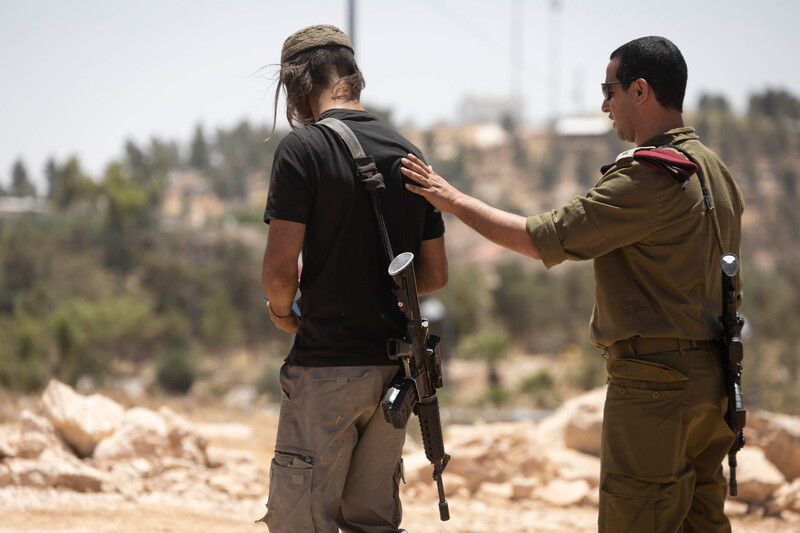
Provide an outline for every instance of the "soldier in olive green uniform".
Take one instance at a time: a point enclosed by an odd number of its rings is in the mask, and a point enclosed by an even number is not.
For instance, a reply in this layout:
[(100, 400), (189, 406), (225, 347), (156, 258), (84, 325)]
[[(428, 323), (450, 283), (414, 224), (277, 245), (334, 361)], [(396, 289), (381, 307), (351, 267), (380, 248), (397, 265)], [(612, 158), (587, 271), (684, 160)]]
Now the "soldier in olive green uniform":
[[(720, 251), (697, 177), (682, 183), (664, 171), (641, 163), (632, 149), (620, 155), (594, 188), (561, 208), (527, 218), (498, 210), (458, 191), (412, 156), (404, 161), (406, 175), (418, 183), (407, 187), (424, 196), (442, 211), (451, 212), (490, 240), (543, 262), (547, 269), (566, 260), (594, 260), (596, 289), (590, 336), (607, 361), (608, 387), (602, 435), (599, 528), (601, 532), (730, 532), (730, 524), (723, 511), (727, 489), (721, 465), (735, 438), (724, 419), (727, 401), (718, 345), (722, 298), (719, 265)], [(743, 202), (741, 192), (719, 157), (702, 144), (692, 128), (683, 125), (682, 106), (688, 69), (678, 48), (662, 37), (646, 37), (629, 42), (612, 53), (603, 88), (603, 110), (611, 118), (620, 138), (641, 148), (674, 145), (691, 155), (705, 177), (717, 214), (724, 251), (739, 254)]]

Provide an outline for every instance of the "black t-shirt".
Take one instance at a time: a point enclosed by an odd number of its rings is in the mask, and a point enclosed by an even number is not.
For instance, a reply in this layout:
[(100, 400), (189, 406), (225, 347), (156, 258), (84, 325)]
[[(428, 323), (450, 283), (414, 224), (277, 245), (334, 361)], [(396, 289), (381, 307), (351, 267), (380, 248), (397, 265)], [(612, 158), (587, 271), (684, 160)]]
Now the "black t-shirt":
[[(386, 339), (404, 336), (406, 323), (390, 290), (387, 261), (368, 194), (356, 176), (354, 163), (346, 144), (335, 132), (324, 126), (313, 124), (292, 132), (281, 140), (275, 153), (264, 220), (278, 219), (306, 224), (300, 284), (301, 322), (293, 345), (286, 362), (303, 366), (344, 366), (397, 364), (387, 357)], [(333, 109), (322, 113), (319, 119), (334, 117), (348, 125), (358, 138), (366, 154), (372, 156), (385, 182), (383, 210), (394, 255), (408, 250), (418, 256), (421, 241), (440, 237), (445, 232), (441, 214), (423, 198), (405, 189), (400, 160), (410, 152), (422, 158), (418, 148), (371, 114), (356, 110)]]

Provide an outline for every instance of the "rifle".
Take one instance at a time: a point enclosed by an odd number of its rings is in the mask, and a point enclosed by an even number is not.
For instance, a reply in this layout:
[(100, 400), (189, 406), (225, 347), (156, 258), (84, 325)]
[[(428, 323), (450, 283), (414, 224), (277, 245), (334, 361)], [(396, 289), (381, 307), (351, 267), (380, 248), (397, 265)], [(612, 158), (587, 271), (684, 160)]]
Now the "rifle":
[(369, 195), (388, 263), (388, 274), (393, 283), (391, 291), (396, 298), (398, 307), (403, 313), (407, 322), (406, 336), (401, 339), (388, 339), (387, 352), (390, 358), (401, 362), (402, 366), (393, 380), (381, 403), (385, 419), (397, 429), (405, 429), (412, 410), (419, 417), (425, 455), (434, 467), (433, 477), (437, 484), (439, 496), (439, 514), (442, 521), (449, 520), (449, 509), (444, 492), (442, 475), (450, 457), (444, 450), (443, 435), (436, 389), (443, 386), (439, 337), (429, 334), (429, 322), (420, 315), (415, 273), (413, 263), (414, 255), (410, 252), (404, 252), (394, 257), (378, 195), (385, 187), (383, 176), (378, 172), (373, 158), (365, 154), (357, 138), (347, 125), (337, 119), (329, 117), (315, 123), (330, 128), (340, 136), (348, 147), (355, 163), (356, 172)]
[(405, 428), (412, 409), (419, 419), (425, 455), (434, 467), (433, 478), (436, 482), (439, 495), (440, 520), (445, 521), (449, 519), (449, 510), (443, 489), (442, 474), (450, 458), (445, 452), (438, 400), (435, 390), (443, 385), (439, 337), (428, 334), (429, 324), (420, 314), (412, 252), (405, 252), (394, 257), (387, 271), (395, 283), (394, 293), (407, 321), (407, 333), (403, 339), (388, 339), (387, 350), (390, 358), (402, 361), (403, 367), (386, 393), (381, 403), (386, 421), (399, 429)]
[(678, 151), (694, 164), (706, 207), (706, 212), (710, 217), (721, 257), (720, 262), (722, 273), (722, 314), (719, 318), (723, 330), (718, 340), (721, 346), (722, 365), (726, 375), (726, 387), (728, 399), (728, 408), (724, 417), (728, 425), (735, 435), (735, 439), (728, 453), (728, 461), (730, 469), (729, 480), (730, 496), (738, 495), (738, 485), (736, 479), (736, 469), (738, 465), (736, 455), (745, 444), (743, 429), (746, 423), (746, 411), (744, 407), (741, 383), (743, 352), (743, 345), (740, 334), (745, 321), (737, 313), (735, 285), (735, 278), (739, 271), (740, 265), (738, 257), (733, 253), (725, 252), (717, 215), (703, 175), (702, 168), (694, 158), (685, 150), (674, 145), (664, 145), (659, 148), (670, 148)]
[(736, 469), (737, 465), (736, 454), (745, 444), (745, 438), (743, 432), (746, 422), (746, 411), (744, 407), (741, 382), (743, 351), (743, 344), (740, 336), (744, 321), (736, 311), (735, 277), (739, 269), (739, 261), (736, 255), (731, 253), (724, 253), (721, 258), (723, 299), (722, 314), (719, 318), (723, 328), (720, 340), (722, 347), (722, 361), (726, 376), (726, 382), (728, 398), (728, 407), (724, 418), (736, 437), (728, 455), (728, 461), (730, 469), (729, 482), (730, 495), (735, 497), (738, 493), (738, 487), (736, 479)]

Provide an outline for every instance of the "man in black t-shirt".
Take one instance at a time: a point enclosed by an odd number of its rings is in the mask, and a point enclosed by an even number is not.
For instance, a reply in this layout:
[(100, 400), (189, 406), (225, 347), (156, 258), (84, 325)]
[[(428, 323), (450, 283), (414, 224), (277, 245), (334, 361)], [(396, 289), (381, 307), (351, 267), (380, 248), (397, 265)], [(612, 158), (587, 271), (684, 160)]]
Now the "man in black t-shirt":
[[(285, 87), (288, 117), (294, 130), (282, 140), (276, 150), (264, 219), (270, 226), (261, 279), (271, 319), (280, 329), (297, 335), (281, 372), (282, 402), (265, 521), (272, 533), (358, 531), (379, 533), (398, 532), (401, 518), (398, 483), (403, 474), (401, 454), (406, 433), (385, 421), (379, 403), (399, 365), (387, 357), (386, 340), (405, 335), (406, 323), (390, 290), (386, 258), (369, 197), (356, 176), (352, 156), (338, 134), (314, 122), (334, 116), (352, 129), (367, 154), (372, 156), (386, 184), (383, 209), (392, 250), (414, 252), (419, 294), (443, 288), (448, 278), (442, 217), (425, 199), (405, 190), (399, 162), (410, 151), (422, 157), (417, 147), (363, 109), (358, 100), (364, 84), (348, 36), (333, 26), (322, 25), (305, 28), (290, 36), (283, 45), (279, 89)], [(299, 317), (291, 308), (299, 287)], [(298, 256), (302, 253), (302, 276), (298, 276)]]

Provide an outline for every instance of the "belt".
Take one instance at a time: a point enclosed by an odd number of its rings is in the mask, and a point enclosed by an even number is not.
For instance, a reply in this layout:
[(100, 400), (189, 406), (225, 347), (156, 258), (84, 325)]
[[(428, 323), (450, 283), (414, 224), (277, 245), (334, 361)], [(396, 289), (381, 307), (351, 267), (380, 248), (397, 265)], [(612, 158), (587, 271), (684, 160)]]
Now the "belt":
[(615, 359), (621, 357), (635, 355), (645, 355), (672, 351), (691, 350), (711, 351), (719, 348), (719, 341), (715, 340), (704, 340), (698, 341), (685, 339), (669, 338), (654, 338), (635, 337), (615, 343), (604, 351), (604, 357)]

